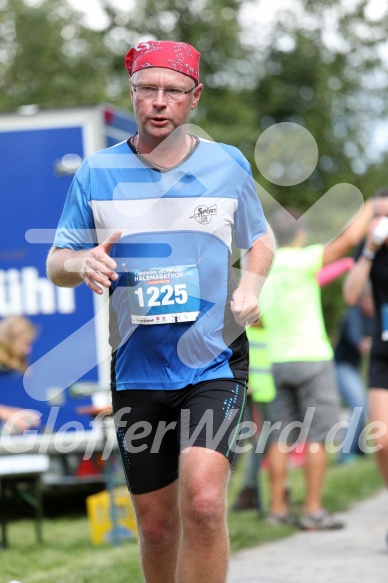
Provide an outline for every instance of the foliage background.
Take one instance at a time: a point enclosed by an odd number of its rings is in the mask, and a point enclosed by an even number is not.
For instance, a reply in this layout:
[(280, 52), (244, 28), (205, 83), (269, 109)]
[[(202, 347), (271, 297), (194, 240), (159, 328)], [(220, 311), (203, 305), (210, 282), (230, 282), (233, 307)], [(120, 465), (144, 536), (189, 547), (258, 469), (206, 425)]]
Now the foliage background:
[[(0, 113), (14, 111), (20, 106), (33, 103), (42, 108), (60, 108), (108, 102), (129, 109), (130, 105), (127, 74), (123, 66), (123, 57), (130, 46), (142, 40), (167, 38), (189, 42), (201, 51), (201, 77), (206, 89), (191, 122), (201, 126), (212, 138), (238, 146), (251, 162), (255, 180), (280, 202), (306, 210), (333, 185), (342, 182), (352, 182), (367, 197), (386, 182), (387, 152), (376, 152), (373, 142), (373, 128), (387, 116), (388, 9), (377, 17), (370, 10), (372, 0), (296, 0), (287, 8), (276, 10), (273, 26), (261, 25), (259, 13), (266, 0), (150, 0), (117, 4), (112, 0), (99, 0), (105, 16), (103, 25), (86, 24), (83, 13), (65, 0), (0, 0)], [(272, 124), (289, 121), (304, 125), (312, 134), (320, 147), (317, 168), (305, 182), (291, 187), (278, 186), (267, 181), (257, 169), (254, 160), (254, 147), (261, 133)], [(329, 331), (334, 333), (343, 308), (340, 280), (322, 292)]]

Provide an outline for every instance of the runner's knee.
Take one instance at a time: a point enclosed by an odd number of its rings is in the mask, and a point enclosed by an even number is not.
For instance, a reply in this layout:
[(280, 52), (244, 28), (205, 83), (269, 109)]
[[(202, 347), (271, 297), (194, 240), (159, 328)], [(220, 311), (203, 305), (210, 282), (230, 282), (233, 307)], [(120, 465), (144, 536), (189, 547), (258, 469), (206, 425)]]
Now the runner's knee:
[(179, 520), (164, 519), (166, 520), (156, 519), (150, 515), (139, 520), (138, 523), (139, 536), (144, 545), (151, 546), (161, 546), (170, 545), (172, 540), (179, 534)]
[(182, 517), (185, 522), (192, 525), (193, 527), (197, 526), (203, 529), (207, 529), (212, 530), (218, 527), (225, 517), (226, 507), (226, 503), (222, 494), (217, 487), (211, 488), (205, 487), (189, 494), (182, 508)]

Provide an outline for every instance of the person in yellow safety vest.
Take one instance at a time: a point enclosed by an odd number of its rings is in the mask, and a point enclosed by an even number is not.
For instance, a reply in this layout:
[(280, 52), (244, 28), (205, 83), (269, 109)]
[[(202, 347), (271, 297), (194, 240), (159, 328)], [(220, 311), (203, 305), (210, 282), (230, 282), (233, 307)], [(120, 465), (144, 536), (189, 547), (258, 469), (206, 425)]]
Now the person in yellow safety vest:
[(269, 427), (274, 421), (271, 411), (271, 403), (275, 397), (276, 389), (272, 372), (272, 367), (267, 342), (267, 332), (260, 322), (247, 327), (247, 334), (250, 346), (249, 353), (250, 362), (249, 367), (248, 392), (245, 420), (254, 422), (257, 428), (249, 454), (242, 487), (231, 509), (237, 511), (251, 509), (258, 509), (261, 515), (263, 511), (260, 494), (260, 485), (259, 474), (261, 462), (267, 447), (268, 435), (267, 431), (262, 431), (264, 421)]

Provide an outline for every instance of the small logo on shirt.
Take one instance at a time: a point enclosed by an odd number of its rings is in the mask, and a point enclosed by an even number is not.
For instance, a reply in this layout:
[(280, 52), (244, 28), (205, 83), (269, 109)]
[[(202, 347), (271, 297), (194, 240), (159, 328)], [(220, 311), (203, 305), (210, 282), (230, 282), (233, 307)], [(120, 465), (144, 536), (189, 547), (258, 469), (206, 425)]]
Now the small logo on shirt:
[(213, 216), (218, 214), (217, 211), (217, 206), (216, 204), (210, 207), (207, 207), (203, 205), (197, 207), (194, 212), (194, 215), (189, 218), (195, 218), (198, 223), (203, 224), (209, 224)]

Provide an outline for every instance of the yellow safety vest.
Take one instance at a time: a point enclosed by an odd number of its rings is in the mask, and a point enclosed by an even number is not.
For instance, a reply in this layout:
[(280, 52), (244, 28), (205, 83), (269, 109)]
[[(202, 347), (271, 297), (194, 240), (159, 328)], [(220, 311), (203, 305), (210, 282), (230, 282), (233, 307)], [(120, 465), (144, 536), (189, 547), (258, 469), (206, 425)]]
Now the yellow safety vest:
[(270, 402), (275, 398), (276, 390), (272, 372), (272, 365), (269, 352), (267, 340), (267, 333), (265, 329), (257, 326), (250, 326), (247, 330), (247, 334), (250, 346), (249, 355), (250, 360), (248, 385), (251, 391), (253, 400), (260, 402)]

